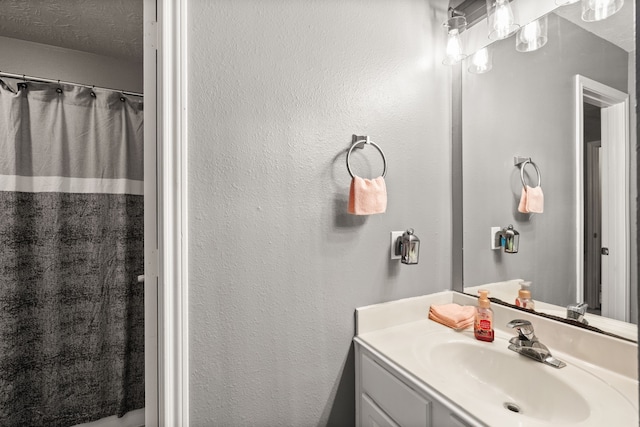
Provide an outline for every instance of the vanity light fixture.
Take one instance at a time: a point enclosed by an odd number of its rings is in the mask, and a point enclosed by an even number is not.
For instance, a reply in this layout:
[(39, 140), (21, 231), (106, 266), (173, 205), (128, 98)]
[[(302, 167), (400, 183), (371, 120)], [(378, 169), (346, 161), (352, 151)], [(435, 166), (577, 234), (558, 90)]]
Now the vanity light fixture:
[(451, 17), (442, 25), (446, 28), (447, 34), (447, 42), (446, 46), (445, 57), (442, 63), (445, 65), (454, 65), (466, 58), (461, 40), (460, 35), (466, 28), (466, 17), (458, 15), (454, 9), (450, 9)]
[(582, 21), (591, 22), (603, 20), (618, 12), (624, 4), (624, 0), (582, 0)]
[(547, 15), (530, 23), (521, 28), (516, 37), (516, 50), (519, 52), (531, 52), (542, 48), (548, 41), (547, 33), (548, 23)]
[(509, 37), (515, 33), (520, 27), (515, 21), (514, 14), (510, 4), (508, 0), (486, 0), (488, 26), (489, 30), (489, 39), (494, 40), (501, 40)]
[(482, 74), (487, 72), (492, 69), (492, 50), (488, 47), (484, 47), (473, 54), (471, 61), (471, 65), (469, 66), (468, 71), (474, 74)]

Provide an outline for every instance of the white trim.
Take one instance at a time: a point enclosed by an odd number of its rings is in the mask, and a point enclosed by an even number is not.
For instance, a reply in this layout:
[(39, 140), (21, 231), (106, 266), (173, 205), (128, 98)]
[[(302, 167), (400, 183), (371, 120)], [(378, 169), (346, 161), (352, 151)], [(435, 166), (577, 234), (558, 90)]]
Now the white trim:
[(158, 141), (159, 227), (160, 232), (159, 247), (159, 372), (159, 425), (189, 427), (188, 316), (187, 190), (187, 136), (186, 29), (186, 15), (187, 0), (158, 0), (159, 11), (158, 20), (159, 42), (158, 59), (159, 69), (158, 92), (159, 106)]
[(576, 239), (576, 251), (575, 256), (576, 260), (576, 300), (580, 302), (584, 301), (584, 215), (584, 184), (583, 180), (584, 168), (584, 137), (583, 133), (584, 119), (584, 109), (583, 104), (584, 100), (582, 76), (576, 74), (575, 79), (575, 127), (574, 131), (575, 139), (575, 173), (574, 180), (576, 184), (575, 202), (576, 208), (576, 227), (575, 231)]
[(48, 192), (75, 193), (94, 193), (144, 195), (144, 182), (138, 180), (118, 179), (82, 178), (51, 176), (30, 176), (8, 175), (0, 175), (0, 191), (11, 191), (35, 193)]
[(159, 426), (159, 388), (158, 313), (158, 263), (158, 245), (159, 241), (158, 220), (157, 149), (157, 118), (159, 107), (157, 89), (157, 26), (157, 9), (156, 0), (144, 0), (143, 6), (144, 68), (144, 91), (146, 108), (144, 110), (144, 184), (145, 188), (144, 205), (144, 250), (145, 272), (144, 283), (145, 335), (145, 426)]
[(602, 108), (602, 128), (603, 154), (602, 159), (610, 165), (624, 165), (624, 167), (604, 167), (610, 172), (603, 179), (603, 184), (602, 245), (609, 248), (610, 254), (603, 262), (603, 283), (607, 284), (602, 293), (602, 315), (624, 321), (629, 321), (629, 276), (628, 261), (630, 246), (628, 233), (629, 227), (629, 216), (628, 212), (629, 200), (628, 186), (629, 179), (629, 98), (627, 94), (580, 75), (575, 75), (575, 122), (576, 160), (575, 169), (576, 195), (576, 293), (578, 301), (583, 301), (584, 242), (584, 182), (583, 102), (587, 102)]

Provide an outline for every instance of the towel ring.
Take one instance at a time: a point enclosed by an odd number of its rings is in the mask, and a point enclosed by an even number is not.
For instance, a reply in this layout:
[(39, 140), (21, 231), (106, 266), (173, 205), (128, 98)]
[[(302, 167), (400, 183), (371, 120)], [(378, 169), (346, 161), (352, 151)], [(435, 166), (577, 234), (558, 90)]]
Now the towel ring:
[(382, 177), (385, 178), (387, 170), (387, 165), (386, 158), (381, 148), (375, 143), (371, 141), (367, 136), (366, 139), (361, 139), (354, 142), (348, 151), (346, 159), (347, 168), (349, 173), (352, 178), (354, 178), (354, 175), (350, 166), (350, 157), (353, 149), (362, 144), (362, 147), (357, 148), (364, 148), (365, 145), (370, 145), (377, 149), (382, 157), (383, 163), (383, 170)]
[(537, 186), (540, 187), (541, 183), (541, 174), (539, 169), (535, 163), (530, 159), (527, 159), (522, 162), (520, 170), (521, 179), (523, 187), (526, 189), (526, 182), (524, 176), (524, 171), (527, 164), (528, 163), (532, 165), (535, 169), (537, 174), (538, 179), (538, 183)]

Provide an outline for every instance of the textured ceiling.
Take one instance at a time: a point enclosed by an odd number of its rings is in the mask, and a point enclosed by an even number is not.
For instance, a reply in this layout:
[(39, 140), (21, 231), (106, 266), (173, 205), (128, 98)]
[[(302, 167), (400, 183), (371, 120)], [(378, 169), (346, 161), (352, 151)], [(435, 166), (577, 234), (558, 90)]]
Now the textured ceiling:
[(143, 0), (2, 0), (0, 16), (0, 36), (19, 39), (134, 61), (141, 62), (143, 53)]

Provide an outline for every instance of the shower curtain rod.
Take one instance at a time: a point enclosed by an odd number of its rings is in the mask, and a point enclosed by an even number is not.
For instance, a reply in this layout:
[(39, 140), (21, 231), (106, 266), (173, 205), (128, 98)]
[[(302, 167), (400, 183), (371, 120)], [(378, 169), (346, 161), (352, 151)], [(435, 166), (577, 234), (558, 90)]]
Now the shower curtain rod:
[(116, 92), (126, 95), (141, 97), (145, 96), (141, 93), (124, 91), (110, 88), (100, 87), (89, 85), (71, 82), (43, 78), (11, 73), (3, 72), (0, 71), (0, 77), (4, 77), (29, 81), (45, 83), (53, 83), (69, 85), (78, 86), (89, 88), (94, 88)]

